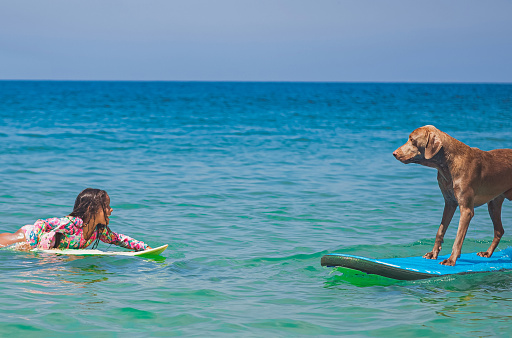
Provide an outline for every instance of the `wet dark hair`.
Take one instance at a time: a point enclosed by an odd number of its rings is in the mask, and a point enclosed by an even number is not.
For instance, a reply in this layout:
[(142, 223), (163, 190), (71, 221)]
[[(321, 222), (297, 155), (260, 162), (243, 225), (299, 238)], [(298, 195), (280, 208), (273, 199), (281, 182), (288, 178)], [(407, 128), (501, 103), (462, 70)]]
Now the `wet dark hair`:
[[(82, 219), (85, 224), (91, 222), (95, 217), (98, 211), (102, 208), (104, 215), (107, 215), (107, 192), (103, 190), (90, 188), (86, 188), (77, 196), (75, 202), (73, 211), (68, 216), (78, 217)], [(106, 224), (98, 224), (96, 228), (97, 238), (91, 249), (95, 249), (98, 245), (99, 241), (99, 232), (101, 228), (106, 227)]]

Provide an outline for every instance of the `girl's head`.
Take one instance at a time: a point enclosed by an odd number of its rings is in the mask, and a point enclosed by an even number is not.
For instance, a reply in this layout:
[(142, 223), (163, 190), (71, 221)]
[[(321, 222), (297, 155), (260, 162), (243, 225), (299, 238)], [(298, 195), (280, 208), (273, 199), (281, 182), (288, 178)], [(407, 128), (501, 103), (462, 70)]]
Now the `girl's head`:
[(76, 198), (73, 211), (68, 215), (75, 217), (79, 217), (87, 224), (91, 223), (94, 225), (101, 224), (108, 225), (110, 215), (113, 210), (110, 206), (110, 199), (106, 191), (98, 189), (87, 188), (80, 193)]

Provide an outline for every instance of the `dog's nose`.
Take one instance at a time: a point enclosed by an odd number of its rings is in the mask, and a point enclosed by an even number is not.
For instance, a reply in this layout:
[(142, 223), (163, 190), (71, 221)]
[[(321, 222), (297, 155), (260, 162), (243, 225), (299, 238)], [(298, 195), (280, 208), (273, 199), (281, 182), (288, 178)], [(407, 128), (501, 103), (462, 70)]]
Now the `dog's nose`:
[(393, 153), (393, 156), (396, 158), (398, 155), (398, 153), (396, 149)]

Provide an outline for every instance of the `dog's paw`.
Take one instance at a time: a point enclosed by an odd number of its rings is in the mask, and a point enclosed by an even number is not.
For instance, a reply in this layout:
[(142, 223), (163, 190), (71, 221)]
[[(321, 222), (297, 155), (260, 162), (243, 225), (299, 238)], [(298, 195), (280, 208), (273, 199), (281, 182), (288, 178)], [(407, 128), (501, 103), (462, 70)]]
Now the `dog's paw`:
[(423, 258), (430, 259), (437, 259), (438, 253), (430, 252), (426, 253), (423, 257)]
[(485, 252), (478, 252), (477, 255), (481, 257), (488, 258), (489, 258), (493, 255), (491, 253), (490, 255), (487, 251)]
[(449, 266), (454, 266), (456, 262), (455, 260), (451, 260), (449, 257), (448, 259), (446, 259), (439, 263), (439, 264)]

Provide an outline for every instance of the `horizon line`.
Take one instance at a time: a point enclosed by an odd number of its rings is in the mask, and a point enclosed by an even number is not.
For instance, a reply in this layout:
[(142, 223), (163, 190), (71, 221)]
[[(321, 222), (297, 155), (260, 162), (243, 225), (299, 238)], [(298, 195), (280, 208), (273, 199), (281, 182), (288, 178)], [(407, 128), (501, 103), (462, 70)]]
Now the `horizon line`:
[(423, 84), (485, 84), (508, 85), (512, 84), (512, 81), (508, 82), (502, 81), (424, 81), (347, 81), (313, 80), (122, 80), (104, 79), (100, 80), (86, 79), (0, 79), (0, 82), (146, 82), (191, 83), (292, 83), (343, 84)]

